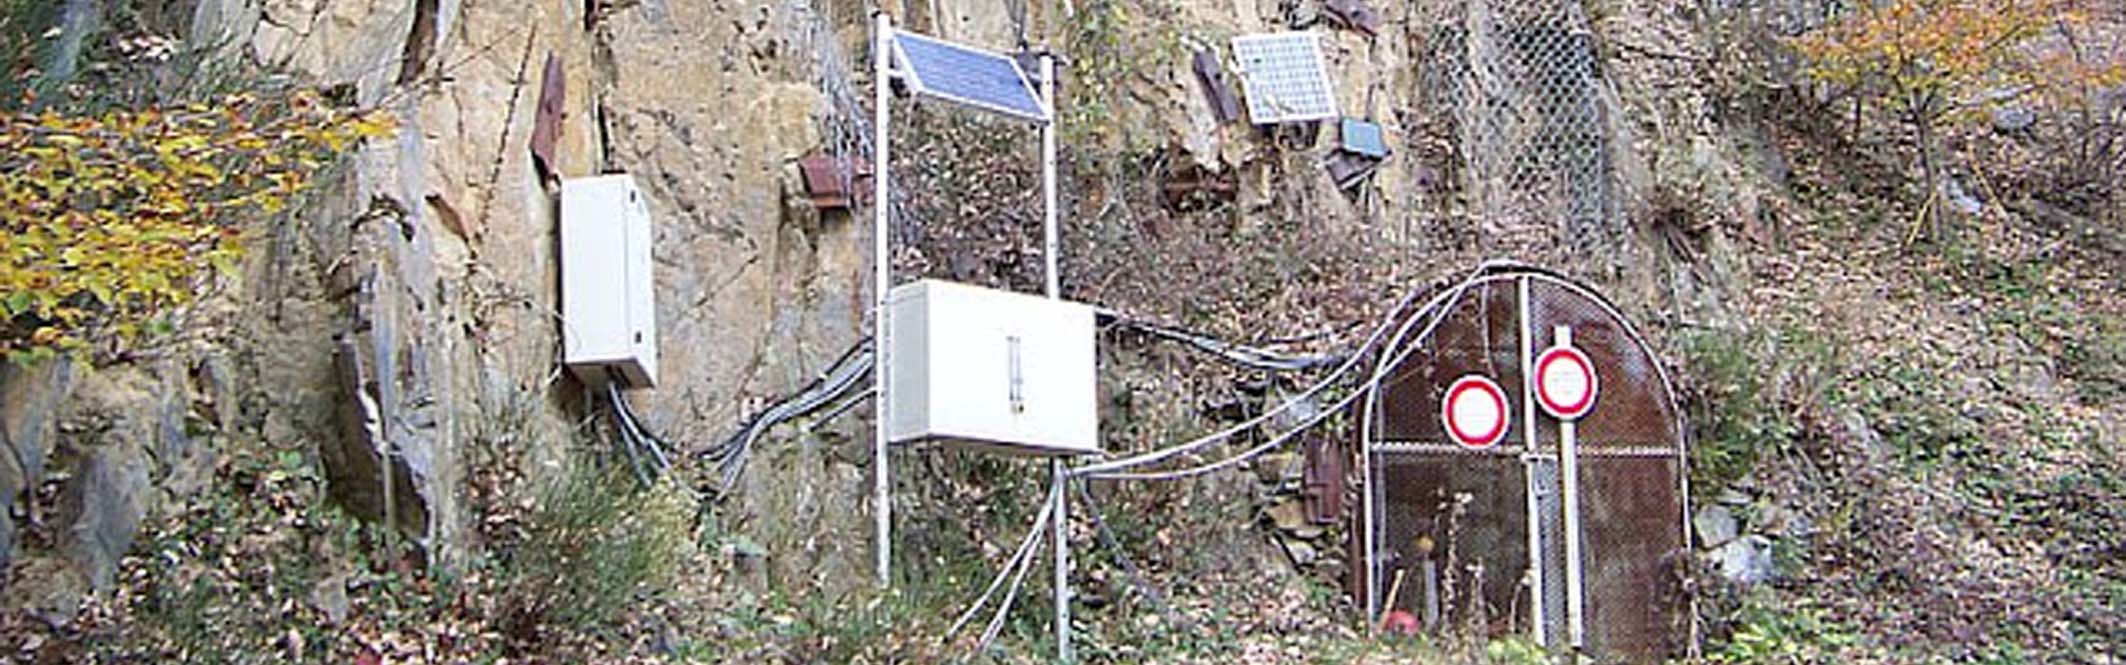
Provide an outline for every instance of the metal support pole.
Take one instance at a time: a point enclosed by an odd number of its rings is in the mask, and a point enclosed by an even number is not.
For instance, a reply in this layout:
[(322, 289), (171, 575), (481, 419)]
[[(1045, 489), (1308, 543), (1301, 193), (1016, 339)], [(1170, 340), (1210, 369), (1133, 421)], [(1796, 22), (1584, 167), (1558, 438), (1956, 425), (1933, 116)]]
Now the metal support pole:
[(1366, 407), (1362, 416), (1360, 449), (1362, 514), (1361, 535), (1363, 561), (1354, 563), (1364, 566), (1362, 589), (1365, 598), (1367, 635), (1371, 635), (1377, 630), (1380, 619), (1379, 599), (1375, 591), (1378, 571), (1375, 543), (1375, 508), (1372, 444), (1372, 431), (1374, 407), (1379, 398), (1378, 383), (1373, 383), (1360, 388), (1369, 392), (1366, 398)]
[(1060, 459), (1051, 461), (1051, 477), (1055, 488), (1052, 494), (1055, 520), (1053, 524), (1055, 630), (1058, 662), (1071, 662), (1074, 657), (1071, 638), (1070, 597), (1069, 574), (1070, 570), (1067, 513), (1067, 488), (1068, 476), (1065, 464)]
[[(1041, 145), (1044, 219), (1045, 292), (1050, 299), (1061, 299), (1059, 269), (1059, 211), (1056, 157), (1057, 147), (1055, 102), (1056, 76), (1054, 57), (1043, 53), (1039, 63), (1042, 103), (1049, 111), (1049, 120), (1041, 125)], [(1060, 456), (1050, 462), (1054, 522), (1052, 526), (1053, 554), (1054, 615), (1058, 662), (1073, 661), (1071, 638), (1067, 496), (1068, 470)]]
[[(1585, 648), (1582, 541), (1579, 507), (1578, 456), (1575, 421), (1560, 419), (1558, 424), (1561, 437), (1560, 453), (1562, 474), (1561, 484), (1563, 501), (1565, 561), (1567, 605), (1570, 646), (1576, 652)], [(1568, 347), (1572, 345), (1572, 329), (1562, 325), (1555, 328), (1555, 344)]]
[(875, 31), (872, 54), (874, 95), (873, 177), (874, 249), (874, 289), (875, 303), (873, 341), (875, 402), (873, 460), (876, 575), (881, 588), (891, 588), (891, 512), (888, 458), (891, 393), (888, 387), (890, 348), (887, 296), (891, 286), (889, 237), (890, 217), (890, 170), (889, 109), (893, 30), (890, 18), (882, 11), (875, 15)]
[(1538, 646), (1549, 648), (1546, 606), (1547, 590), (1543, 564), (1544, 556), (1540, 502), (1541, 487), (1537, 477), (1540, 459), (1536, 452), (1539, 445), (1537, 411), (1533, 385), (1534, 331), (1531, 316), (1529, 279), (1525, 276), (1518, 279), (1519, 328), (1522, 387), (1521, 401), (1524, 406), (1523, 431), (1526, 450), (1522, 456), (1527, 495), (1526, 499), (1528, 540), (1528, 578), (1530, 585), (1530, 606), (1532, 636)]
[(1049, 110), (1050, 119), (1041, 125), (1043, 191), (1045, 208), (1044, 231), (1045, 285), (1048, 298), (1060, 300), (1059, 259), (1060, 250), (1059, 233), (1059, 213), (1057, 173), (1057, 143), (1055, 98), (1055, 64), (1053, 55), (1043, 54), (1040, 59), (1041, 92), (1043, 105)]

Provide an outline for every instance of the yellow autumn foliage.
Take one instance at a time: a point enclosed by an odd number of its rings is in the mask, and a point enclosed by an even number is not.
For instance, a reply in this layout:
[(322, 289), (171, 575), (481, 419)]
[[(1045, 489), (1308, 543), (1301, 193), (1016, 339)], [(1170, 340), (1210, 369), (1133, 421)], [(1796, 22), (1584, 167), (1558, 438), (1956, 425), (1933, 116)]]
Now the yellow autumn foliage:
[(1869, 96), (1878, 95), (1913, 122), (1971, 118), (1990, 103), (2011, 100), (2072, 103), (2077, 91), (2126, 83), (2126, 69), (2115, 63), (2084, 63), (2067, 56), (2058, 49), (2038, 47), (2039, 38), (2074, 29), (2088, 20), (2069, 0), (1894, 0), (1887, 3), (1861, 3), (1855, 11), (1791, 42), (1806, 60), (1811, 78)]
[(267, 99), (241, 95), (178, 109), (117, 110), (89, 117), (54, 112), (0, 114), (0, 352), (16, 363), (61, 355), (107, 357), (122, 353), (148, 333), (170, 328), (178, 311), (212, 285), (217, 276), (234, 274), (245, 250), (246, 222), (267, 218), (284, 210), (328, 160), (364, 139), (391, 133), (388, 116), (330, 108), (314, 91), (302, 91)]

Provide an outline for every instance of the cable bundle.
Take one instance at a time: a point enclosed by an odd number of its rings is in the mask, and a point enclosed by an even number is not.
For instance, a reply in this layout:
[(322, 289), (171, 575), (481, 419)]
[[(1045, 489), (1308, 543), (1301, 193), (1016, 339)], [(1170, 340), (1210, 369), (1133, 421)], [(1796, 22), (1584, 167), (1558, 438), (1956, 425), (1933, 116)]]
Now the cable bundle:
[[(661, 438), (651, 433), (641, 425), (631, 406), (619, 389), (620, 382), (617, 377), (610, 377), (606, 382), (606, 395), (609, 409), (621, 447), (639, 481), (645, 486), (649, 486), (672, 466), (667, 450), (671, 446)], [(646, 470), (645, 463), (651, 465)]]
[(767, 431), (780, 424), (812, 413), (830, 405), (837, 405), (826, 418), (837, 416), (870, 395), (868, 388), (852, 398), (847, 395), (871, 373), (874, 360), (869, 337), (859, 340), (822, 373), (798, 391), (750, 417), (734, 432), (714, 447), (701, 454), (718, 466), (720, 491), (728, 491), (744, 468), (752, 447)]
[(1133, 318), (1119, 312), (1103, 309), (1097, 313), (1103, 322), (1118, 329), (1140, 332), (1158, 338), (1183, 343), (1230, 363), (1247, 368), (1277, 372), (1308, 371), (1335, 365), (1343, 359), (1341, 354), (1318, 355), (1291, 355), (1256, 347), (1231, 343), (1202, 334), (1171, 326)]

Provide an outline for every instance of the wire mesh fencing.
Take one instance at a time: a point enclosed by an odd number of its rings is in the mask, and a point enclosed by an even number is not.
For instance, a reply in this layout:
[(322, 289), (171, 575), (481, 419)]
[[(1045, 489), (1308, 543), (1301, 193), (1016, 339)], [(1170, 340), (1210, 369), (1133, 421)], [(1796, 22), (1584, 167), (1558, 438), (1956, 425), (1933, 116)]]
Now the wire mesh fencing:
[(1588, 239), (1610, 233), (1619, 207), (1608, 126), (1609, 100), (1588, 20), (1580, 4), (1573, 1), (1427, 0), (1419, 4), (1416, 24), (1424, 26), (1418, 56), (1423, 104), (1450, 128), (1461, 158), (1462, 187), (1475, 213), (1503, 228), (1547, 227), (1569, 239)]

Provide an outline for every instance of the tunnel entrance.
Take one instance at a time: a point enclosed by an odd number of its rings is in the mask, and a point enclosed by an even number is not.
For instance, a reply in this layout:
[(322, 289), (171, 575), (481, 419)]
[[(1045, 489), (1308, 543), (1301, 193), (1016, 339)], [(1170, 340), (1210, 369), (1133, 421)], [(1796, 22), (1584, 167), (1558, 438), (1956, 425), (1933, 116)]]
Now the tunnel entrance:
[[(1503, 266), (1444, 288), (1403, 327), (1375, 370), (1382, 383), (1366, 406), (1360, 430), (1362, 506), (1352, 548), (1363, 555), (1355, 585), (1375, 624), (1425, 631), (1475, 630), (1491, 636), (1523, 635), (1556, 651), (1578, 650), (1605, 661), (1656, 662), (1681, 654), (1691, 638), (1689, 602), (1681, 583), (1687, 559), (1686, 426), (1672, 386), (1654, 354), (1627, 320), (1592, 288), (1539, 269)], [(1547, 361), (1554, 346), (1576, 350), (1594, 375), (1583, 384)], [(1553, 415), (1557, 400), (1539, 409), (1543, 397), (1583, 388), (1588, 401), (1583, 414)], [(1504, 399), (1464, 404), (1463, 382), (1487, 379)], [(1486, 441), (1451, 421), (1475, 417), (1503, 434)]]

